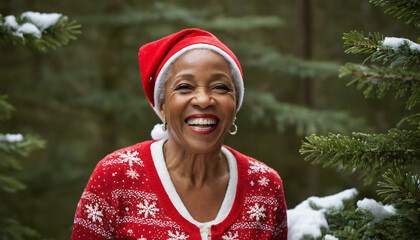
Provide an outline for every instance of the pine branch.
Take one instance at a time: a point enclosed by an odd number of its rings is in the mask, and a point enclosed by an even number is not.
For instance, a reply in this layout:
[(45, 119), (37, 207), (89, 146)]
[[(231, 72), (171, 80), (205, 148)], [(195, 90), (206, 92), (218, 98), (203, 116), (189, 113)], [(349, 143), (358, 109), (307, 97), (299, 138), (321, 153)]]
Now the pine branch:
[[(175, 4), (159, 2), (156, 2), (151, 8), (143, 10), (134, 10), (129, 8), (125, 9), (123, 13), (118, 15), (112, 15), (92, 16), (80, 18), (81, 23), (121, 26), (135, 26), (139, 24), (158, 22), (164, 21), (173, 24), (178, 24), (185, 28), (186, 27), (196, 27), (216, 31), (247, 31), (260, 28), (272, 28), (284, 26), (284, 21), (277, 16), (263, 16), (249, 15), (242, 17), (233, 17), (221, 15), (211, 16), (209, 9), (194, 9), (193, 11)], [(169, 34), (167, 32), (158, 35), (162, 35)]]
[(407, 95), (409, 96), (406, 104), (406, 109), (412, 109), (420, 100), (420, 72), (409, 71), (401, 68), (393, 68), (373, 66), (366, 66), (352, 63), (348, 63), (340, 68), (340, 78), (346, 77), (350, 77), (351, 80), (348, 85), (356, 84), (358, 89), (363, 90), (364, 97), (371, 97), (382, 98), (391, 90), (395, 90), (395, 98)]
[(374, 218), (369, 212), (365, 211), (357, 211), (356, 202), (356, 195), (350, 199), (343, 200), (343, 204), (344, 208), (339, 210), (335, 209), (331, 209), (325, 212), (325, 216), (328, 222), (329, 230), (322, 234), (324, 235), (328, 233), (340, 239), (361, 239), (368, 227), (370, 222), (372, 222)]
[(36, 136), (30, 135), (23, 136), (20, 134), (0, 134), (0, 170), (3, 170), (9, 168), (16, 170), (21, 170), (21, 166), (18, 158), (27, 157), (31, 151), (41, 148), (45, 147), (45, 141)]
[(283, 76), (292, 77), (296, 77), (302, 79), (319, 79), (336, 78), (338, 73), (339, 65), (334, 62), (306, 61), (290, 55), (283, 54), (273, 48), (248, 42), (237, 43), (232, 44), (236, 51), (245, 55), (245, 61), (241, 64), (248, 66), (257, 67), (276, 76), (280, 74)]
[[(325, 167), (337, 167), (346, 170), (352, 170), (356, 169), (365, 170), (370, 173), (380, 172), (387, 169), (395, 169), (395, 168), (417, 164), (420, 157), (420, 130), (414, 131), (392, 129), (386, 134), (373, 134), (355, 133), (351, 136), (343, 136), (339, 134), (328, 134), (328, 136), (320, 136), (312, 135), (306, 138), (299, 151), (302, 155), (306, 154), (305, 160), (317, 164), (321, 164)], [(372, 175), (366, 177), (368, 181), (376, 176)]]
[(343, 34), (344, 44), (345, 47), (350, 47), (344, 52), (355, 54), (371, 54), (364, 60), (363, 64), (367, 62), (368, 60), (372, 62), (380, 62), (385, 65), (395, 68), (400, 67), (410, 70), (418, 71), (420, 67), (420, 45), (417, 44), (407, 39), (389, 37), (385, 38), (382, 34), (378, 33), (369, 34), (366, 38), (363, 31), (351, 31), (351, 32)]
[(16, 220), (15, 219), (11, 219), (10, 216), (4, 217), (4, 218), (0, 216), (0, 236), (2, 236), (2, 239), (14, 240), (33, 239), (42, 239), (39, 233), (32, 229), (24, 226)]
[[(329, 229), (322, 231), (322, 235), (330, 234), (340, 239), (369, 239), (392, 240), (398, 239), (401, 240), (407, 240), (416, 239), (420, 232), (420, 225), (418, 221), (412, 219), (408, 219), (406, 215), (398, 214), (387, 217), (379, 222), (377, 221), (371, 212), (357, 207), (357, 198), (351, 198), (343, 201), (344, 208), (339, 210), (334, 209), (330, 209), (325, 212), (325, 216), (328, 222)], [(320, 236), (319, 240), (324, 239)]]
[(0, 120), (5, 120), (10, 118), (12, 111), (16, 110), (15, 109), (12, 105), (7, 102), (6, 103), (7, 96), (5, 95), (0, 95)]
[(410, 125), (415, 126), (419, 126), (420, 128), (420, 113), (416, 113), (408, 116), (402, 119), (397, 123), (396, 127), (399, 128), (401, 127), (403, 123), (407, 122)]
[(9, 193), (15, 193), (18, 191), (25, 189), (25, 185), (20, 181), (13, 177), (7, 176), (0, 174), (0, 192), (2, 192), (2, 194)]
[(412, 24), (419, 29), (420, 25), (420, 1), (416, 0), (370, 0), (370, 2), (376, 6), (386, 7), (385, 13), (387, 13), (399, 19), (402, 19), (406, 21), (406, 24)]
[(247, 92), (246, 106), (249, 107), (250, 120), (254, 121), (260, 121), (268, 125), (275, 123), (278, 131), (283, 131), (290, 126), (295, 126), (297, 134), (300, 135), (308, 134), (316, 132), (321, 133), (326, 133), (331, 131), (342, 132), (350, 131), (353, 129), (366, 127), (366, 124), (363, 119), (350, 116), (348, 113), (341, 111), (330, 111), (326, 110), (322, 111), (311, 110), (303, 106), (278, 102), (271, 93), (266, 92), (262, 93), (249, 90)]
[(343, 33), (344, 46), (349, 47), (345, 52), (345, 53), (360, 54), (369, 54), (374, 53), (377, 51), (386, 51), (386, 49), (381, 48), (381, 46), (380, 42), (383, 41), (384, 37), (382, 34), (376, 32), (366, 37), (365, 36), (363, 31), (357, 31), (355, 30), (347, 33)]
[(397, 170), (393, 169), (388, 171), (382, 175), (385, 181), (386, 182), (379, 182), (378, 186), (382, 189), (378, 190), (378, 195), (384, 198), (385, 203), (391, 203), (403, 206), (406, 204), (414, 204), (418, 210), (420, 215), (420, 179), (418, 175), (414, 175)]
[(45, 52), (49, 49), (55, 49), (60, 46), (65, 45), (71, 40), (76, 40), (76, 34), (80, 34), (81, 25), (77, 24), (76, 21), (69, 21), (68, 17), (60, 14), (45, 14), (30, 12), (24, 12), (18, 17), (12, 16), (12, 15), (4, 17), (0, 14), (0, 43), (16, 46), (17, 45), (31, 47), (43, 52)]
[(404, 172), (397, 169), (392, 169), (385, 172), (382, 176), (385, 181), (379, 181), (378, 185), (380, 189), (377, 191), (378, 195), (382, 197), (386, 203), (392, 203), (398, 209), (400, 209), (400, 213), (413, 220), (419, 223), (420, 217), (420, 179), (419, 175), (414, 175), (410, 172)]
[(232, 17), (218, 16), (214, 18), (209, 21), (200, 23), (201, 27), (212, 30), (221, 30), (225, 31), (234, 30), (249, 31), (254, 29), (282, 27), (284, 24), (283, 20), (276, 16), (258, 16), (249, 15), (242, 17)]

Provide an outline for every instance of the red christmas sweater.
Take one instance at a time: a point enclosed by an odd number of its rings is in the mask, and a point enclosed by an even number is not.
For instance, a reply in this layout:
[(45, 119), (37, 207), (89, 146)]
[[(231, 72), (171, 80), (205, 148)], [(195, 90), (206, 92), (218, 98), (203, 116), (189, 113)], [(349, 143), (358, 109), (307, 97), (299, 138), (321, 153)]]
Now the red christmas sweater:
[[(147, 141), (130, 147), (119, 150), (107, 156), (97, 165), (77, 206), (71, 240), (84, 239), (124, 239), (149, 240), (153, 239), (176, 240), (189, 240), (212, 239), (216, 240), (253, 239), (263, 240), (268, 239), (287, 240), (287, 231), (286, 206), (283, 193), (282, 182), (277, 172), (260, 162), (225, 146), (224, 150), (229, 152), (234, 160), (234, 164), (229, 163), (231, 175), (236, 175), (229, 180), (228, 189), (220, 211), (216, 220), (208, 223), (198, 223), (190, 217), (173, 188), (169, 188), (167, 183), (170, 179), (168, 173), (161, 175), (164, 171), (161, 167), (164, 160), (159, 163), (155, 159), (159, 157), (152, 153), (151, 146), (154, 141)], [(229, 194), (231, 200), (229, 205)]]

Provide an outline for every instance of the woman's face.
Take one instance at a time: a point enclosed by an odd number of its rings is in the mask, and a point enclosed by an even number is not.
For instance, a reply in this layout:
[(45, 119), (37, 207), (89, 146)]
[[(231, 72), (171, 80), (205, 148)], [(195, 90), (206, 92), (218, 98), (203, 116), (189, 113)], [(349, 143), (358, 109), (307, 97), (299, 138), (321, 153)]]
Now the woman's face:
[(195, 49), (184, 54), (173, 63), (170, 76), (166, 84), (164, 98), (160, 105), (161, 113), (163, 117), (168, 122), (169, 141), (174, 141), (181, 147), (191, 152), (198, 153), (203, 153), (219, 149), (223, 143), (224, 137), (231, 126), (233, 122), (236, 110), (235, 90), (230, 70), (227, 63), (223, 57), (213, 51), (202, 49)]

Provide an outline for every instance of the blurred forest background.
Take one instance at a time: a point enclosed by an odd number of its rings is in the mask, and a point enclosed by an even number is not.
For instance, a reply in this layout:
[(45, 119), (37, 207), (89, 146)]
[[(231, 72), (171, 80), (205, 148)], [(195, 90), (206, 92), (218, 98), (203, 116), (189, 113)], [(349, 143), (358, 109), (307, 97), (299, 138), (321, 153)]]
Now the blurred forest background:
[(383, 9), (373, 6), (366, 0), (290, 0), (276, 1), (272, 0), (150, 1), (119, 0), (85, 1), (46, 0), (42, 1), (16, 0), (1, 0), (0, 12), (3, 16), (18, 15), (26, 11), (62, 13), (82, 25), (82, 32), (76, 41), (70, 41), (68, 45), (43, 53), (34, 49), (0, 44), (0, 95), (8, 95), (7, 101), (16, 107), (11, 119), (0, 124), (0, 133), (36, 134), (47, 142), (45, 147), (32, 153), (23, 162), (23, 170), (11, 174), (26, 184), (26, 189), (8, 197), (12, 210), (23, 224), (37, 230), (45, 238), (68, 239), (71, 233), (74, 211), (89, 177), (98, 161), (115, 150), (150, 139), (150, 131), (159, 120), (150, 107), (142, 89), (137, 56), (138, 48), (144, 44), (185, 28), (198, 27), (212, 32), (234, 51), (242, 65), (245, 81), (245, 103), (237, 117), (238, 135), (226, 137), (226, 144), (275, 168), (283, 179), (287, 204), (290, 209), (311, 195), (327, 195), (355, 186), (366, 196), (374, 196), (374, 186), (362, 186), (356, 176), (318, 167), (304, 161), (298, 152), (304, 137), (313, 133), (324, 134), (330, 132), (348, 134), (354, 131), (384, 133), (408, 113), (404, 111), (404, 101), (395, 99), (390, 95), (381, 100), (365, 98), (354, 86), (346, 87), (348, 81), (338, 78), (339, 67), (348, 61), (359, 62), (364, 58), (344, 54), (342, 34), (356, 29), (367, 32), (379, 31), (387, 36), (405, 37), (413, 40), (417, 37), (411, 27), (383, 13)]

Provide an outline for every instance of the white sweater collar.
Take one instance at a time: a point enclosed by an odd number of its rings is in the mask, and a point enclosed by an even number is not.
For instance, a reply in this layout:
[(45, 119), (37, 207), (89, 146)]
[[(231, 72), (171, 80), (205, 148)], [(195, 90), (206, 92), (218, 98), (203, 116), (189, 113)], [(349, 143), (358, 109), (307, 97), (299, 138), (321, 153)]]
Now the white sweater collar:
[(167, 168), (165, 162), (163, 152), (163, 145), (166, 139), (162, 139), (151, 144), (151, 152), (154, 164), (158, 173), (160, 179), (165, 190), (171, 201), (181, 215), (190, 222), (200, 228), (200, 231), (203, 231), (204, 229), (221, 222), (226, 218), (230, 211), (232, 207), (235, 198), (238, 180), (238, 174), (237, 163), (235, 158), (233, 154), (227, 149), (223, 147), (221, 149), (227, 160), (229, 169), (229, 180), (227, 190), (223, 202), (219, 211), (215, 219), (206, 223), (202, 223), (197, 221), (192, 217), (183, 203), (176, 190), (172, 182)]

